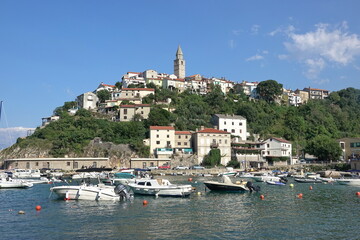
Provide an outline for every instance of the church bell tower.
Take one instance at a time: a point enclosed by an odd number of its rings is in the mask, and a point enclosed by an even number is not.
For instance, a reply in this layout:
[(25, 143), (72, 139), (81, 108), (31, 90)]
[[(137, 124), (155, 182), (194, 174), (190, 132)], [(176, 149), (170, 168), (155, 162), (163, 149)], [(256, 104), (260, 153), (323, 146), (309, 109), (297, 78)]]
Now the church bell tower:
[(179, 44), (176, 54), (176, 59), (174, 61), (174, 73), (177, 77), (181, 79), (185, 78), (185, 61), (183, 57), (182, 49), (181, 48)]

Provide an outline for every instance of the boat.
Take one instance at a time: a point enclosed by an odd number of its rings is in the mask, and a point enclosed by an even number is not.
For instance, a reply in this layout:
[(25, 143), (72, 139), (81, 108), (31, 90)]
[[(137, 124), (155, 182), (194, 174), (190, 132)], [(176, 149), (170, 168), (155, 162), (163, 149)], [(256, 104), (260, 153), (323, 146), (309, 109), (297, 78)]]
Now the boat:
[(282, 186), (286, 185), (286, 183), (279, 181), (266, 181), (267, 184), (271, 185), (275, 185)]
[(303, 183), (321, 183), (324, 182), (320, 179), (314, 178), (296, 178), (294, 179), (296, 182)]
[(267, 173), (254, 173), (254, 176), (250, 178), (258, 182), (274, 181), (277, 182), (275, 181), (280, 181), (280, 177), (278, 177), (271, 175)]
[(41, 177), (41, 173), (40, 170), (36, 169), (14, 169), (13, 172), (12, 177), (15, 178), (23, 179), (26, 178), (39, 178)]
[(83, 168), (85, 169), (80, 169), (76, 170), (76, 175), (75, 173), (72, 177), (73, 180), (84, 179), (89, 179), (87, 178), (93, 179), (97, 179), (101, 176), (103, 172), (111, 171), (113, 169), (109, 168)]
[(98, 201), (105, 200), (119, 201), (124, 200), (130, 200), (132, 197), (130, 193), (129, 193), (124, 185), (117, 185), (116, 187), (112, 186), (108, 186), (103, 184), (93, 185), (85, 183), (79, 185), (71, 185), (57, 186), (50, 188), (50, 191), (58, 195), (59, 198), (67, 200), (94, 200)]
[(0, 182), (0, 188), (28, 188), (33, 186), (33, 183), (26, 181), (17, 179), (13, 179), (8, 177), (9, 178), (2, 178)]
[(353, 179), (335, 179), (337, 180), (335, 181), (341, 185), (357, 186), (360, 186), (360, 179), (355, 179), (355, 178)]
[(255, 191), (253, 190), (258, 191), (260, 187), (254, 188), (256, 187), (253, 187), (251, 182), (238, 181), (234, 184), (229, 177), (225, 175), (226, 176), (222, 176), (222, 181), (205, 181), (204, 183), (206, 187), (213, 191), (233, 192), (238, 192)]
[(190, 185), (179, 185), (170, 183), (169, 180), (165, 179), (135, 179), (137, 180), (133, 183), (129, 183), (128, 185), (135, 194), (147, 195), (164, 196), (174, 196), (183, 197), (188, 196), (191, 194), (192, 190), (192, 186)]

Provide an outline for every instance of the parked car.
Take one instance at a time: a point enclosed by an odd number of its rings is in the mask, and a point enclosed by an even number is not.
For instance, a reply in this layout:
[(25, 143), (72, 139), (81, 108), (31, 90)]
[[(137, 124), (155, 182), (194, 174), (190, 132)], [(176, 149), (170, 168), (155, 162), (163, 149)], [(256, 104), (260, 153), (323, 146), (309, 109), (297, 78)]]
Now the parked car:
[(172, 169), (177, 170), (185, 170), (189, 169), (189, 167), (183, 166), (176, 166), (176, 167)]
[(159, 168), (156, 166), (151, 166), (146, 169), (153, 170), (157, 170)]
[(195, 166), (191, 166), (190, 169), (199, 170), (201, 170), (206, 169), (202, 166), (198, 165), (193, 165)]
[(171, 168), (170, 165), (161, 165), (163, 166), (159, 166), (158, 169), (170, 169)]

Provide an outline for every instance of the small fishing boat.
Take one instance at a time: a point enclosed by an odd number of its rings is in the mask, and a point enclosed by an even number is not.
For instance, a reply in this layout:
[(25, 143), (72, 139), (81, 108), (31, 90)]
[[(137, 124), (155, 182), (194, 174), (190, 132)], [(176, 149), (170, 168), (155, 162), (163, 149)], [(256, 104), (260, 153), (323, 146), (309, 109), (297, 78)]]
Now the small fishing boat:
[(57, 186), (50, 188), (50, 191), (58, 195), (59, 198), (67, 200), (98, 200), (96, 201), (105, 200), (109, 200), (116, 201), (127, 200), (131, 199), (131, 196), (124, 185), (118, 185), (115, 187), (111, 186), (107, 186), (103, 184), (94, 185), (83, 183), (83, 184), (74, 186), (70, 185), (61, 186)]
[(294, 179), (296, 182), (303, 183), (321, 183), (324, 182), (320, 179), (314, 178), (296, 178)]
[(213, 191), (233, 192), (235, 192), (256, 191), (260, 189), (255, 187), (254, 188), (251, 182), (247, 182), (239, 181), (235, 183), (234, 184), (228, 176), (222, 176), (222, 182), (212, 181), (206, 181), (203, 183), (207, 186), (206, 187)]
[(286, 185), (286, 183), (279, 181), (266, 181), (267, 184), (271, 185), (275, 185), (282, 186)]
[(343, 178), (339, 179), (335, 179), (337, 180), (335, 181), (341, 185), (357, 186), (360, 186), (360, 178)]
[(149, 195), (162, 196), (178, 196), (183, 197), (188, 196), (191, 194), (192, 190), (192, 186), (190, 185), (179, 185), (170, 183), (169, 180), (165, 179), (135, 179), (137, 180), (133, 183), (129, 183), (128, 185), (135, 194)]
[(16, 179), (6, 178), (2, 178), (0, 182), (0, 188), (28, 188), (33, 186), (33, 183), (27, 181)]

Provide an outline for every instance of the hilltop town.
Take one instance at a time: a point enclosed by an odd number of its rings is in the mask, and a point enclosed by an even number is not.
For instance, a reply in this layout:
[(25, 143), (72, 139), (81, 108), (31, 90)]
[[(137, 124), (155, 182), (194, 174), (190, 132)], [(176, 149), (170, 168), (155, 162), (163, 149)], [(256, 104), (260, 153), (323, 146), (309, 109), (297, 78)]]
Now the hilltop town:
[[(116, 123), (148, 121), (153, 124), (148, 126), (146, 138), (141, 143), (149, 148), (142, 154), (130, 154), (125, 161), (114, 161), (110, 163), (106, 160), (87, 159), (80, 163), (76, 159), (71, 162), (66, 159), (47, 159), (46, 167), (56, 167), (64, 169), (71, 169), (86, 165), (95, 165), (140, 168), (169, 167), (177, 165), (218, 165), (239, 167), (244, 169), (251, 168), (264, 168), (270, 166), (292, 165), (298, 163), (300, 157), (306, 157), (298, 145), (294, 148), (292, 140), (296, 140), (296, 146), (301, 142), (301, 137), (293, 137), (298, 133), (292, 133), (292, 139), (286, 139), (282, 135), (272, 132), (266, 134), (253, 128), (250, 133), (246, 116), (236, 114), (232, 111), (224, 111), (214, 112), (208, 121), (204, 118), (192, 124), (186, 123), (181, 125), (167, 120), (164, 125), (159, 121), (149, 121), (150, 117), (156, 118), (155, 112), (159, 111), (181, 115), (181, 111), (173, 104), (174, 99), (171, 94), (186, 94), (205, 97), (213, 96), (215, 105), (217, 96), (221, 96), (235, 104), (240, 102), (244, 99), (251, 102), (265, 101), (274, 105), (285, 106), (296, 108), (305, 105), (314, 100), (318, 101), (328, 99), (331, 91), (309, 87), (294, 90), (286, 89), (279, 83), (273, 80), (269, 80), (261, 82), (251, 82), (243, 81), (239, 83), (216, 77), (207, 78), (200, 74), (186, 76), (186, 62), (180, 45), (176, 52), (173, 74), (159, 73), (154, 70), (146, 70), (142, 72), (128, 72), (122, 76), (122, 80), (113, 85), (102, 83), (93, 91), (86, 92), (78, 96), (75, 101), (66, 103), (63, 107), (56, 110), (54, 116), (42, 118), (42, 129), (61, 119), (61, 111), (66, 110), (68, 115), (75, 115), (81, 110), (86, 110), (94, 114), (98, 114), (110, 121)], [(320, 159), (332, 161), (349, 159), (354, 153), (350, 146), (355, 146), (360, 140), (356, 138), (341, 138), (336, 142), (337, 158), (333, 159), (333, 156), (328, 154), (328, 159)], [(29, 168), (39, 166), (38, 160), (36, 155), (32, 162), (26, 160), (7, 160), (6, 166)], [(97, 138), (92, 142), (101, 143), (103, 139)], [(58, 151), (54, 151), (58, 154), (49, 154), (57, 157), (62, 156)], [(241, 111), (247, 114), (245, 110)]]

